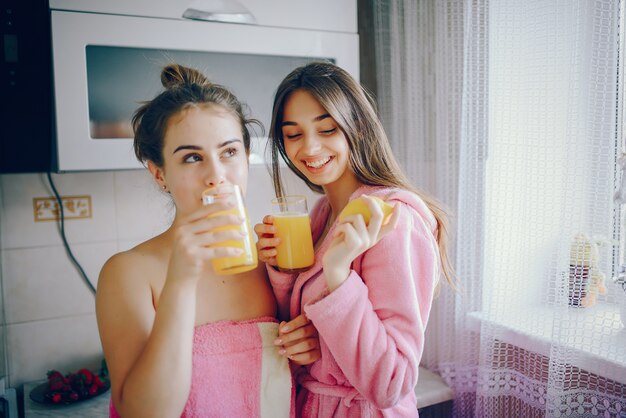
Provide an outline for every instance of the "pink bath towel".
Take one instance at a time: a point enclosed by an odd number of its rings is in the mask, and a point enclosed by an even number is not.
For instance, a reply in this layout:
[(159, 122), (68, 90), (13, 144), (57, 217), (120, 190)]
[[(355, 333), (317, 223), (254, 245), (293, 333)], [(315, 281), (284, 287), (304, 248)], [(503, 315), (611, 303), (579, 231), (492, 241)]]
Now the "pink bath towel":
[[(289, 366), (287, 359), (279, 355), (273, 343), (278, 334), (278, 325), (274, 318), (264, 317), (246, 321), (223, 321), (196, 326), (194, 334), (192, 382), (188, 400), (181, 416), (185, 418), (226, 417), (295, 417), (294, 391)], [(110, 409), (110, 418), (120, 418), (111, 402)]]

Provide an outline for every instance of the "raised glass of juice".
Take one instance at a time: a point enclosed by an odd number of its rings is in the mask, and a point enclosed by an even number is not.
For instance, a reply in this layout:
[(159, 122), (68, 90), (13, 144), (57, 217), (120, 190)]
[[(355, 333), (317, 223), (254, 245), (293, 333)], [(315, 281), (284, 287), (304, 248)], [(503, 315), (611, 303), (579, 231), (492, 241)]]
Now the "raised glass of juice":
[(314, 250), (313, 246), (310, 222), (307, 206), (306, 197), (301, 195), (293, 195), (279, 197), (272, 200), (274, 223), (278, 231), (276, 236), (280, 238), (281, 242), (277, 247), (277, 266), (280, 271), (291, 273), (295, 273), (308, 270), (314, 263)]
[(205, 205), (211, 204), (224, 199), (232, 199), (236, 204), (235, 208), (224, 211), (217, 212), (210, 217), (234, 214), (246, 219), (242, 225), (227, 225), (213, 230), (216, 232), (227, 230), (241, 229), (246, 235), (239, 240), (231, 240), (222, 242), (215, 245), (222, 247), (234, 247), (242, 249), (244, 251), (241, 256), (220, 258), (212, 260), (212, 264), (216, 273), (222, 275), (227, 275), (239, 273), (254, 269), (258, 265), (257, 253), (247, 212), (245, 207), (241, 190), (238, 185), (228, 184), (224, 184), (205, 190), (202, 194), (202, 200)]

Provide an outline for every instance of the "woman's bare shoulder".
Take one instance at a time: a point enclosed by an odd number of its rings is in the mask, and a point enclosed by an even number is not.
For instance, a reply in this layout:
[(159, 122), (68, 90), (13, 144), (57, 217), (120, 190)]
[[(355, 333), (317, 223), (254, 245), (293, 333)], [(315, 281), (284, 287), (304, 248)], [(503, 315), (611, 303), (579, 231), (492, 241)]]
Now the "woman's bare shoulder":
[(105, 263), (101, 271), (99, 280), (116, 282), (132, 280), (134, 282), (142, 278), (147, 279), (154, 277), (161, 267), (165, 267), (166, 250), (163, 246), (160, 237), (155, 237), (132, 248), (118, 253), (110, 257)]
[(108, 259), (101, 270), (98, 281), (96, 297), (96, 309), (99, 322), (103, 321), (102, 326), (115, 322), (110, 318), (115, 318), (122, 313), (128, 318), (143, 318), (144, 324), (149, 324), (154, 313), (154, 295), (162, 287), (167, 267), (167, 260), (163, 261), (159, 255), (159, 247), (152, 239), (127, 250), (117, 253)]

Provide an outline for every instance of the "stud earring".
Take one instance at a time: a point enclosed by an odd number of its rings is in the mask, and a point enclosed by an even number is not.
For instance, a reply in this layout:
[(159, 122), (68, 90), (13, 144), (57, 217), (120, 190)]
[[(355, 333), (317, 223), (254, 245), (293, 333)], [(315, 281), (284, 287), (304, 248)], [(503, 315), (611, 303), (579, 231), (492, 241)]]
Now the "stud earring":
[(166, 187), (165, 183), (163, 186), (162, 184), (162, 189), (165, 191), (167, 187)]

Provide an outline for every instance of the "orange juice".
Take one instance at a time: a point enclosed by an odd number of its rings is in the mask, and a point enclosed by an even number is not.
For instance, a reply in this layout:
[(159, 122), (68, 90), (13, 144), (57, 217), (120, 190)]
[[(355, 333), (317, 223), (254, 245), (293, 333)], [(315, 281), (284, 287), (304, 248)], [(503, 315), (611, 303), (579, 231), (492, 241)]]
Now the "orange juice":
[(256, 268), (258, 261), (256, 248), (252, 234), (248, 215), (243, 202), (240, 188), (236, 185), (222, 185), (215, 188), (206, 190), (202, 195), (204, 204), (211, 204), (217, 200), (233, 198), (236, 203), (237, 207), (229, 210), (214, 213), (209, 217), (215, 217), (225, 215), (237, 215), (245, 219), (244, 225), (226, 225), (212, 230), (215, 232), (230, 230), (242, 230), (246, 235), (240, 239), (224, 241), (214, 245), (216, 247), (233, 247), (243, 249), (243, 254), (235, 257), (225, 257), (212, 260), (212, 265), (216, 273), (222, 275), (227, 275), (239, 273), (251, 270)]
[(274, 224), (278, 231), (276, 236), (280, 238), (281, 242), (277, 247), (277, 263), (279, 270), (292, 273), (304, 271), (311, 267), (314, 262), (314, 252), (311, 232), (309, 215), (305, 213), (294, 213), (287, 212), (274, 215)]
[[(252, 237), (250, 224), (247, 212), (245, 212), (247, 236), (239, 240), (233, 240), (225, 241), (215, 245), (217, 247), (231, 247), (240, 248), (245, 251), (241, 256), (220, 258), (212, 260), (212, 264), (216, 274), (227, 275), (248, 271), (256, 267), (258, 261), (256, 247)], [(242, 227), (235, 225), (230, 225), (214, 229), (215, 232), (227, 230), (236, 230)], [(230, 214), (239, 215), (239, 212), (236, 208), (228, 211), (219, 212), (212, 216)]]

